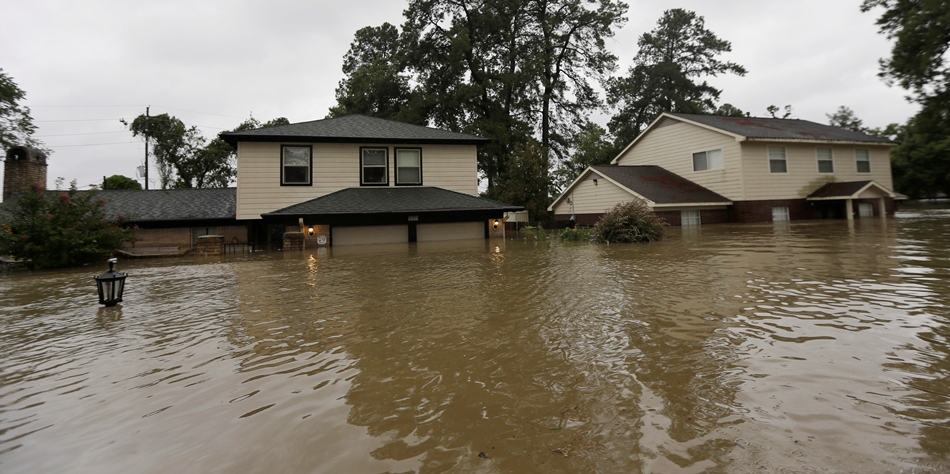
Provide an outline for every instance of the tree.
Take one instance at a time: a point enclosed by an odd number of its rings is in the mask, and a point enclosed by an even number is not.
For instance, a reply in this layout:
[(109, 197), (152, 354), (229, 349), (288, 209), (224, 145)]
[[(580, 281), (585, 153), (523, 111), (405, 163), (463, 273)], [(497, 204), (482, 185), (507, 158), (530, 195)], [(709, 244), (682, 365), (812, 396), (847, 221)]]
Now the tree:
[(36, 130), (29, 107), (20, 104), (26, 97), (25, 92), (15, 83), (13, 79), (0, 68), (0, 150), (6, 150), (15, 146), (27, 146), (39, 149), (48, 155), (52, 152), (41, 143), (32, 136)]
[(142, 190), (142, 185), (137, 180), (121, 175), (114, 175), (105, 179), (103, 185), (103, 190)]
[(29, 192), (18, 195), (13, 203), (8, 207), (5, 222), (0, 230), (0, 254), (10, 255), (25, 262), (29, 268), (50, 268), (80, 265), (112, 252), (133, 239), (131, 230), (120, 226), (123, 216), (106, 217), (103, 210), (105, 202), (97, 198), (96, 191), (78, 192), (74, 181), (68, 191), (57, 194), (46, 192), (40, 184), (33, 185)]
[(608, 102), (616, 105), (617, 111), (607, 125), (616, 138), (619, 147), (630, 142), (653, 120), (663, 112), (694, 113), (714, 113), (721, 91), (707, 83), (704, 78), (727, 74), (743, 76), (746, 72), (745, 68), (737, 63), (719, 60), (717, 56), (731, 51), (731, 42), (719, 38), (705, 27), (704, 18), (691, 11), (680, 9), (672, 9), (664, 12), (655, 29), (642, 35), (638, 42), (640, 48), (626, 76), (612, 79), (607, 86)]
[(833, 114), (826, 114), (826, 116), (829, 120), (829, 125), (849, 130), (860, 132), (864, 132), (867, 130), (863, 125), (863, 121), (856, 116), (853, 110), (846, 106), (842, 105)]
[(950, 82), (950, 3), (938, 0), (864, 0), (860, 9), (865, 12), (878, 8), (885, 10), (877, 21), (880, 31), (894, 41), (890, 57), (881, 61), (881, 76), (891, 84), (896, 83), (912, 93), (911, 99), (921, 105), (920, 111), (909, 120), (903, 131), (902, 143), (891, 150), (896, 190), (912, 197), (934, 197), (942, 194), (950, 196)]
[(618, 150), (606, 129), (593, 122), (587, 121), (574, 136), (572, 140), (572, 155), (570, 160), (565, 161), (563, 165), (555, 174), (553, 185), (557, 193), (564, 189), (588, 167), (598, 165), (606, 165), (617, 155)]
[(549, 183), (543, 171), (547, 164), (542, 147), (539, 141), (532, 139), (517, 146), (511, 157), (508, 172), (500, 178), (495, 187), (486, 192), (485, 197), (508, 203), (517, 203), (524, 206), (531, 218), (537, 222), (544, 222), (549, 221), (547, 207), (550, 202), (550, 194)]
[[(140, 115), (130, 123), (122, 121), (132, 132), (134, 136), (147, 136), (153, 143), (153, 154), (160, 178), (161, 188), (226, 188), (236, 176), (234, 149), (219, 136), (207, 144), (205, 139), (195, 126), (188, 127), (178, 118), (164, 114), (152, 116)], [(289, 124), (287, 118), (278, 118), (263, 124), (255, 119), (250, 118), (234, 129), (222, 133)]]
[(766, 109), (769, 114), (770, 114), (771, 118), (775, 118), (786, 119), (790, 118), (792, 114), (792, 106), (788, 105), (784, 106), (784, 114), (780, 117), (776, 114), (783, 109), (775, 105), (769, 105)]
[(400, 44), (400, 36), (398, 28), (388, 22), (378, 27), (365, 27), (357, 31), (349, 49), (344, 57), (343, 70), (345, 78), (341, 80), (336, 91), (337, 105), (331, 108), (328, 117), (337, 117), (350, 114), (360, 114), (418, 124), (424, 124), (426, 118), (423, 111), (412, 106), (417, 94), (410, 86), (407, 69), (408, 65), (405, 51)]
[(747, 113), (729, 103), (727, 103), (718, 107), (713, 114), (719, 116), (742, 117), (747, 116)]

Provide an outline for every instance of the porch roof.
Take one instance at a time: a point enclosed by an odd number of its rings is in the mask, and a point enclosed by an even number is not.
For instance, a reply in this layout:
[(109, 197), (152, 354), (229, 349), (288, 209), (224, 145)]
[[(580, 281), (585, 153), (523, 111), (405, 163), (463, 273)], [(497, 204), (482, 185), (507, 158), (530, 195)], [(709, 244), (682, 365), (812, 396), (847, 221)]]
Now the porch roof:
[(815, 201), (820, 200), (840, 200), (869, 198), (890, 197), (896, 199), (906, 199), (906, 196), (896, 193), (877, 183), (871, 180), (864, 181), (838, 182), (826, 183), (807, 196), (807, 200)]

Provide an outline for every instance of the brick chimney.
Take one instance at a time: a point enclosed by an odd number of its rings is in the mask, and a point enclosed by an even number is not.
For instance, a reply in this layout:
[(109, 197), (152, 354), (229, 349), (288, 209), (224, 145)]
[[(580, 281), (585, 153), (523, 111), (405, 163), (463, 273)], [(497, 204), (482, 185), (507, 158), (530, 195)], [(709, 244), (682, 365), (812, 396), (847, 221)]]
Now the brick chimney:
[(15, 194), (27, 191), (33, 183), (38, 183), (45, 187), (47, 180), (47, 157), (42, 151), (29, 147), (17, 146), (9, 149), (6, 154), (4, 169), (3, 196), (4, 201)]

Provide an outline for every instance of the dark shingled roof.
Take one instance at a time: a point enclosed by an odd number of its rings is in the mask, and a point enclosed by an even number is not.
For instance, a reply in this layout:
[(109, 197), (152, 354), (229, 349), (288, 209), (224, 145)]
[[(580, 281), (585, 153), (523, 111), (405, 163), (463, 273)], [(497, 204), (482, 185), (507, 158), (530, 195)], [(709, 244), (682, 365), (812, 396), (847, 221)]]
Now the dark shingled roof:
[(223, 139), (234, 147), (238, 141), (278, 142), (291, 141), (320, 142), (424, 144), (481, 144), (490, 140), (473, 135), (455, 132), (360, 115), (350, 115), (341, 117), (222, 134)]
[(511, 206), (487, 199), (434, 187), (366, 187), (364, 188), (349, 188), (262, 215), (264, 217), (315, 215), (400, 213), (416, 213), (450, 211), (495, 211), (506, 212), (523, 210), (522, 206)]
[(111, 217), (122, 213), (130, 223), (143, 222), (177, 221), (227, 219), (236, 219), (236, 188), (209, 188), (207, 189), (133, 190), (100, 190), (97, 196), (106, 201), (105, 210), (106, 215)]
[(856, 193), (869, 184), (872, 181), (867, 180), (865, 181), (843, 182), (837, 182), (827, 183), (819, 188), (806, 197), (808, 198), (824, 198), (831, 197), (850, 196)]
[(730, 200), (712, 191), (689, 180), (655, 165), (631, 166), (602, 165), (591, 167), (597, 172), (617, 182), (631, 190), (657, 204), (719, 203), (730, 204)]
[(707, 125), (721, 130), (753, 139), (798, 140), (861, 142), (872, 144), (889, 144), (894, 143), (887, 139), (828, 125), (797, 119), (760, 118), (756, 117), (734, 117), (707, 115), (668, 113), (669, 116), (685, 119)]

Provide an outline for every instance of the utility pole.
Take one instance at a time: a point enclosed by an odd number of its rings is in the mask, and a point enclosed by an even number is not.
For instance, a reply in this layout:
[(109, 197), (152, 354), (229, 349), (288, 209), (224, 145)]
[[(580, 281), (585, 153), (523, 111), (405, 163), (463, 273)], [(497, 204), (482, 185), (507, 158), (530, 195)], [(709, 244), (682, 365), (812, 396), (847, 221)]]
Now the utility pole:
[(149, 190), (148, 164), (148, 159), (149, 137), (148, 133), (149, 129), (149, 111), (150, 107), (147, 105), (146, 112), (146, 116), (145, 139), (145, 171), (144, 175), (145, 179), (145, 190)]

